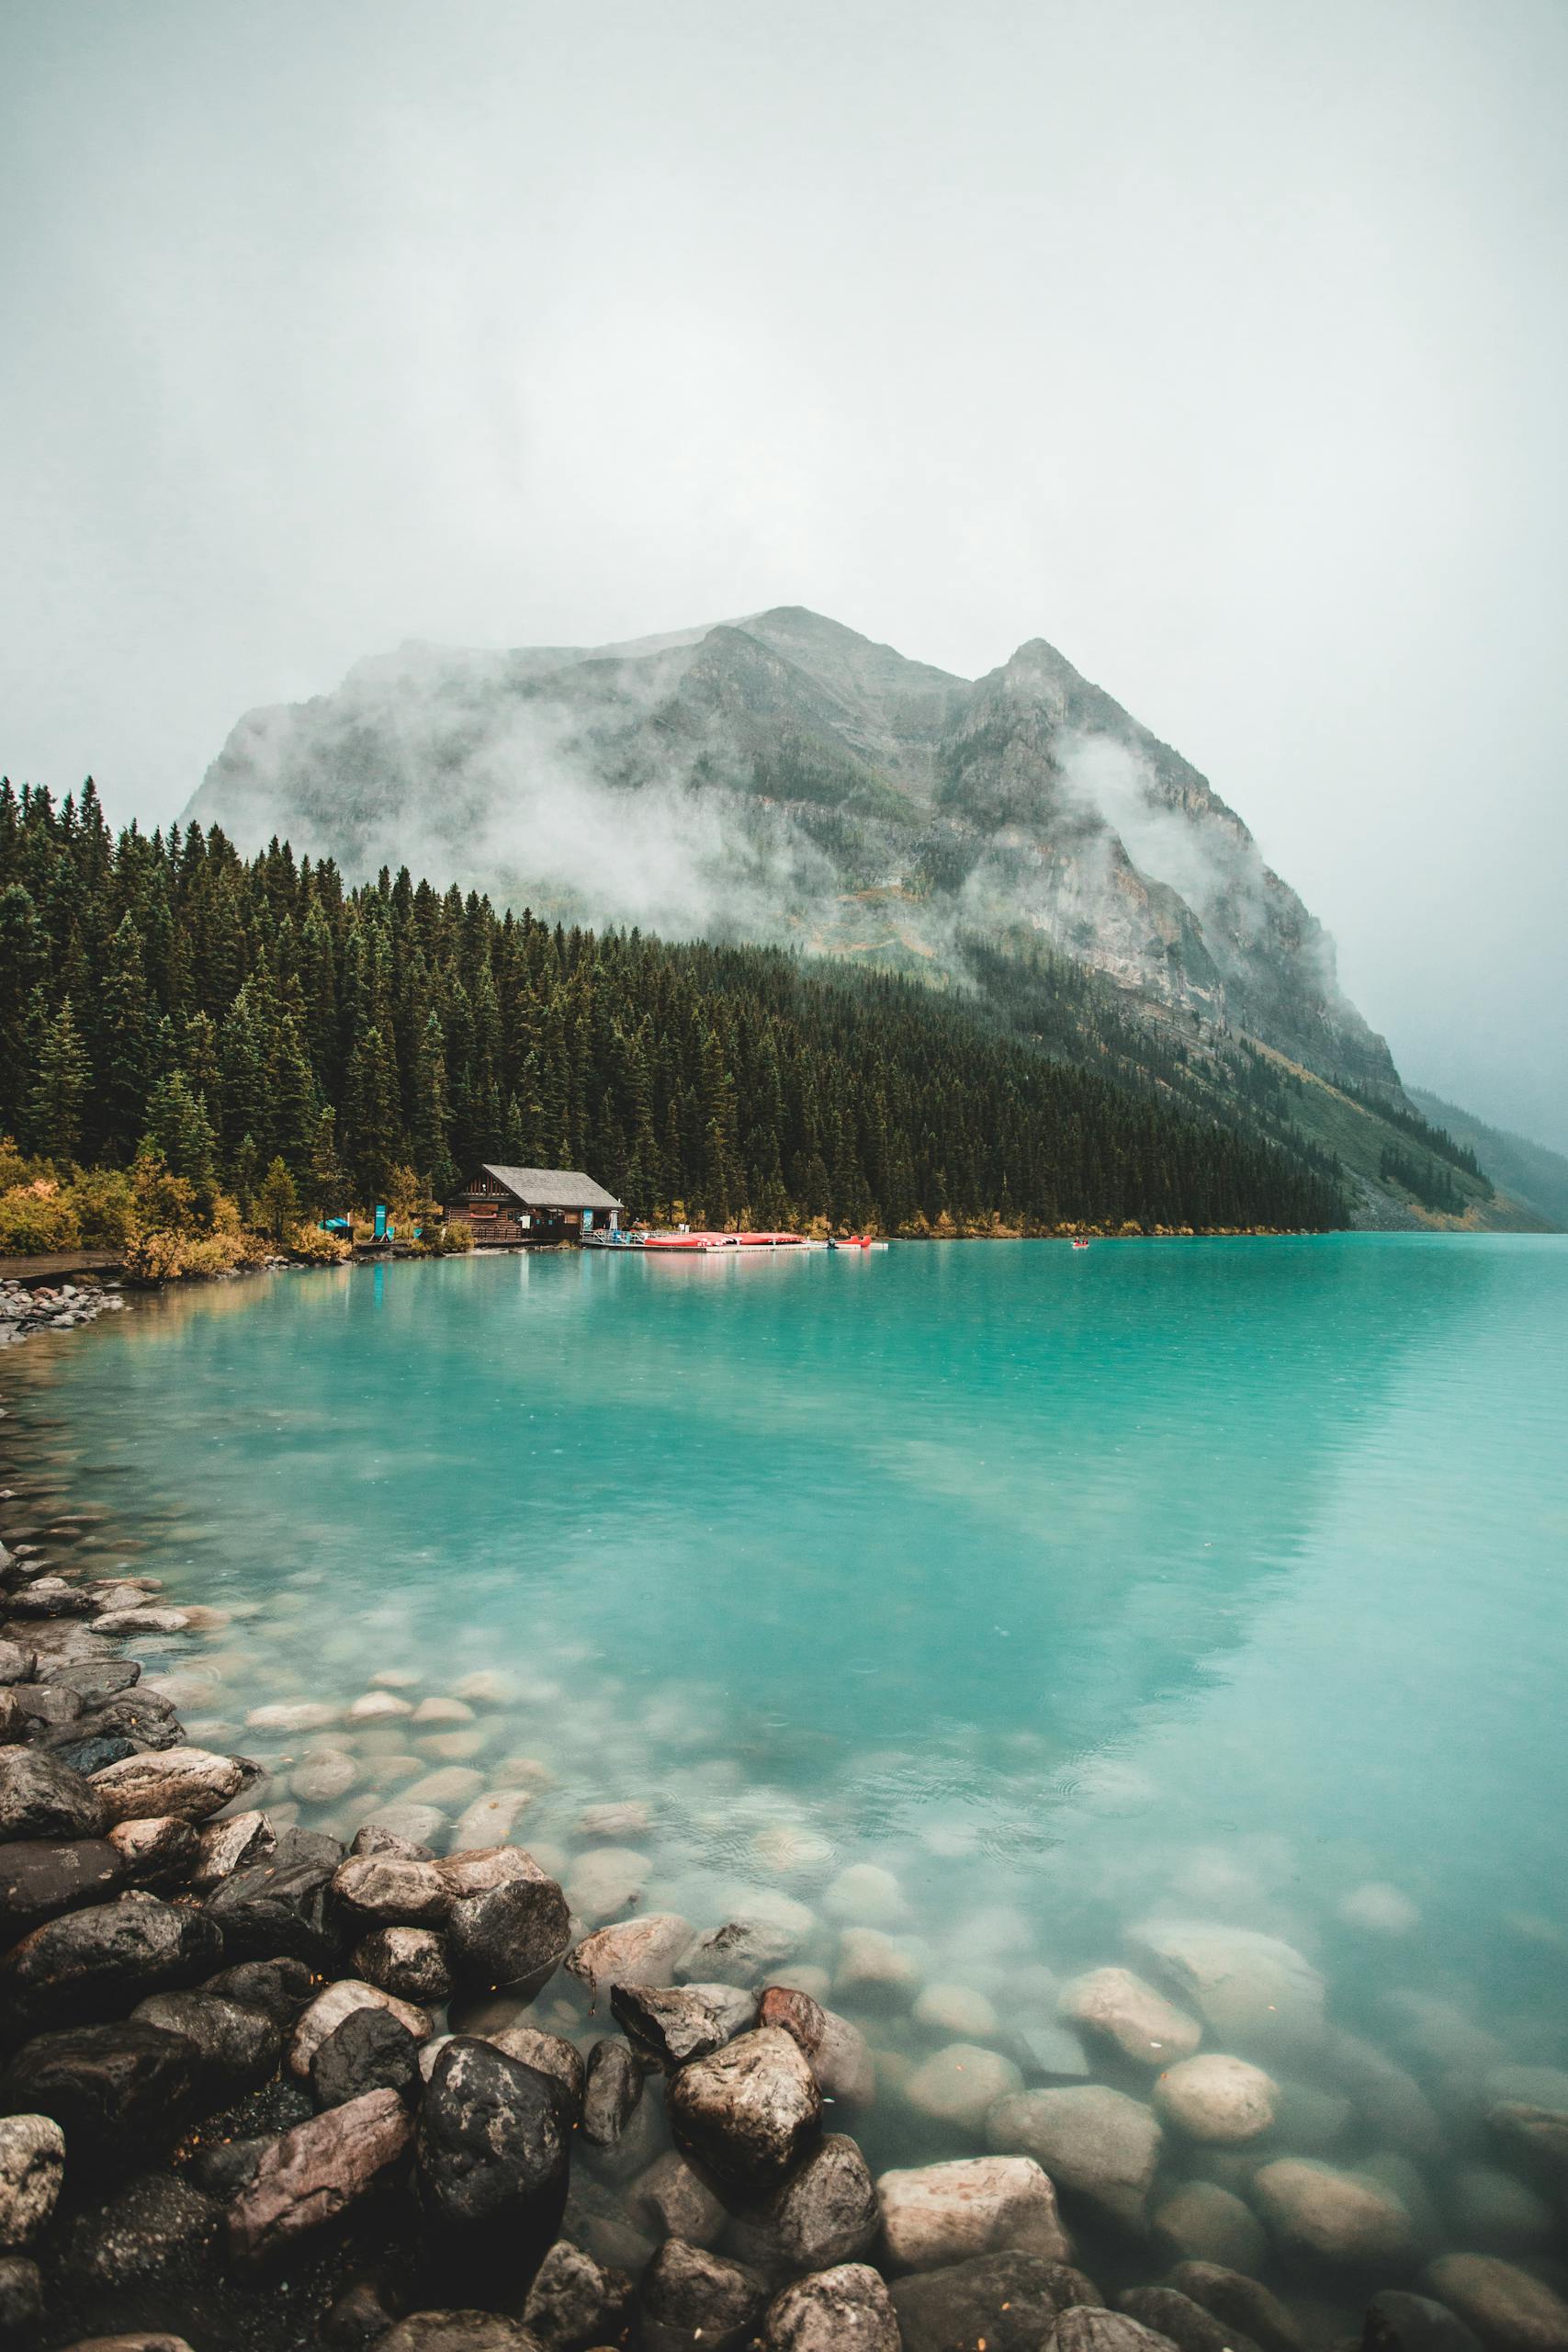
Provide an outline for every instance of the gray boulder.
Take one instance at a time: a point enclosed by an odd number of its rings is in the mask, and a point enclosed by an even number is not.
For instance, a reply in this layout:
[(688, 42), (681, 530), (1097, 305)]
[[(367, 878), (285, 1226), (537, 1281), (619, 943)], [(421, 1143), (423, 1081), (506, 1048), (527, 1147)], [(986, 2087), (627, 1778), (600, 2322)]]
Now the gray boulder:
[(545, 2352), (592, 2352), (592, 2347), (610, 2345), (623, 2336), (630, 2321), (633, 2292), (631, 2281), (624, 2273), (603, 2265), (580, 2248), (561, 2239), (548, 2250), (531, 2285), (524, 2310), (524, 2324)]
[(1202, 2306), (1174, 2288), (1156, 2285), (1127, 2290), (1117, 2297), (1117, 2309), (1178, 2346), (1179, 2352), (1260, 2352), (1250, 2335), (1217, 2319)]
[(99, 1838), (113, 1817), (102, 1794), (81, 1775), (42, 1751), (20, 1747), (0, 1749), (0, 1840)]
[(749, 2344), (766, 2301), (764, 2285), (740, 2265), (672, 2238), (658, 2251), (645, 2276), (641, 2293), (644, 2352), (738, 2352), (738, 2347)]
[(149, 1894), (132, 1891), (111, 1903), (71, 1913), (33, 1930), (0, 1960), (0, 2003), (8, 2003), (16, 2022), (27, 2029), (62, 2025), (126, 2008), (147, 1993), (189, 1985), (209, 1972), (221, 1955), (221, 1939), (211, 1920), (193, 1907), (172, 1905)]
[(454, 1986), (445, 1939), (433, 1929), (395, 1925), (376, 1928), (355, 1947), (348, 1964), (357, 1976), (400, 1998), (429, 2007), (444, 2004)]
[(310, 2064), (310, 2088), (319, 2109), (342, 2106), (377, 2089), (389, 2088), (403, 2098), (411, 2097), (420, 2080), (418, 2044), (405, 2024), (385, 2007), (366, 2006), (351, 2011), (316, 2048)]
[(581, 2110), (581, 2130), (584, 2140), (595, 2149), (612, 2150), (619, 2143), (641, 2101), (645, 2079), (642, 2068), (625, 2041), (606, 2037), (594, 2043), (588, 2059)]
[(1256, 2278), (1213, 2262), (1190, 2260), (1175, 2265), (1164, 2283), (1199, 2304), (1226, 2326), (1251, 2337), (1266, 2352), (1303, 2352), (1303, 2338), (1295, 2319), (1280, 2299)]
[(797, 2042), (780, 2028), (760, 2028), (682, 2068), (672, 2077), (666, 2102), (676, 2142), (722, 2179), (741, 2189), (768, 2188), (783, 2180), (818, 2139), (821, 2129), (822, 2095)]
[(468, 1991), (516, 1985), (530, 1993), (543, 1986), (565, 1956), (570, 1945), (570, 1914), (561, 1887), (519, 1849), (506, 1849), (515, 1854), (516, 1867), (499, 1883), (453, 1900), (446, 1924), (447, 1947), (455, 1977)]
[(785, 2278), (861, 2261), (870, 2254), (881, 2225), (875, 2188), (859, 2145), (845, 2134), (829, 2134), (771, 2198), (743, 2216), (735, 2249), (768, 2277)]
[(1481, 2352), (1480, 2339), (1445, 2304), (1417, 2294), (1388, 2289), (1375, 2296), (1368, 2306), (1361, 2341), (1361, 2352)]
[(1149, 2108), (1124, 2094), (1097, 2084), (1026, 2091), (1003, 2097), (989, 2109), (986, 2129), (993, 2149), (1032, 2155), (1059, 2188), (1073, 2190), (1122, 2225), (1141, 2228), (1162, 2144), (1161, 2130)]
[(21, 2114), (0, 2118), (0, 2250), (12, 2253), (28, 2245), (46, 2224), (53, 2211), (63, 2181), (65, 2142), (57, 2121), (42, 2114)]
[(504, 2262), (513, 2275), (530, 2245), (543, 2249), (557, 2233), (567, 2192), (571, 2124), (566, 2098), (555, 2079), (513, 2059), (485, 2041), (456, 2036), (440, 2051), (420, 2104), (416, 2144), (420, 2200), (435, 2232), (479, 2272), (490, 2261)]
[(724, 1984), (693, 1984), (678, 1989), (615, 1984), (610, 1995), (612, 2011), (632, 2042), (671, 2068), (716, 2051), (752, 2024), (756, 2015), (755, 1996)]
[(14, 2056), (0, 2081), (0, 2107), (11, 2112), (35, 2111), (53, 2118), (64, 2132), (73, 2175), (147, 2158), (175, 2139), (198, 2110), (202, 2080), (201, 2052), (185, 2035), (134, 2021), (45, 2033), (30, 2041)]
[(136, 2020), (183, 2035), (195, 2044), (201, 2055), (206, 2087), (216, 2104), (224, 2104), (264, 2084), (276, 2072), (282, 2052), (282, 2030), (265, 2012), (214, 1992), (209, 1986), (196, 1991), (158, 1993), (139, 2003), (132, 2014)]
[(818, 2272), (788, 2288), (770, 2305), (765, 2317), (762, 2340), (766, 2352), (900, 2352), (900, 2332), (887, 2288), (875, 2270), (863, 2264), (848, 2264)]
[(906, 2352), (952, 2352), (954, 2346), (971, 2346), (984, 2337), (989, 2352), (1037, 2352), (1062, 2313), (1079, 2305), (1100, 2305), (1101, 2298), (1093, 2282), (1069, 2266), (1026, 2254), (1003, 2251), (894, 2280), (891, 2290)]

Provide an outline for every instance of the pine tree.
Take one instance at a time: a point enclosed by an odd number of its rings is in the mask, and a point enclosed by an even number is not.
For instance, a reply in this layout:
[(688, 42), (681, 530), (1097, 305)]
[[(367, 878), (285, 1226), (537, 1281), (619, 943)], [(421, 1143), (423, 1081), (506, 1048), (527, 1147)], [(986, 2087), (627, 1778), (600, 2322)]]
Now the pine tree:
[(120, 1165), (130, 1159), (141, 1136), (153, 1066), (154, 1021), (148, 989), (141, 933), (128, 912), (109, 939), (96, 1012), (93, 1095), (88, 1136), (95, 1154)]
[(34, 1076), (27, 1105), (26, 1121), (29, 1144), (38, 1154), (60, 1161), (73, 1161), (81, 1140), (84, 1110), (91, 1080), (91, 1065), (74, 1018), (70, 997), (63, 998), (54, 1015), (49, 1016), (40, 990), (34, 991), (34, 1035), (37, 1038)]
[(157, 1152), (172, 1174), (192, 1182), (200, 1202), (209, 1204), (217, 1187), (216, 1155), (217, 1137), (203, 1096), (194, 1091), (183, 1070), (175, 1069), (158, 1080), (149, 1093), (141, 1148)]

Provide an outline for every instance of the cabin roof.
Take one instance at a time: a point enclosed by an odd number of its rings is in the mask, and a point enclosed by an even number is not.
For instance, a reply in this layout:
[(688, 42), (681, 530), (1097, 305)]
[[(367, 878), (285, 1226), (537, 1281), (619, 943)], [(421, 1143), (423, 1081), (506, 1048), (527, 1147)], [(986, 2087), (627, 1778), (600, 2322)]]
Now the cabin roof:
[(624, 1204), (581, 1171), (532, 1168), (509, 1167), (485, 1163), (483, 1171), (529, 1207), (542, 1209), (619, 1209)]

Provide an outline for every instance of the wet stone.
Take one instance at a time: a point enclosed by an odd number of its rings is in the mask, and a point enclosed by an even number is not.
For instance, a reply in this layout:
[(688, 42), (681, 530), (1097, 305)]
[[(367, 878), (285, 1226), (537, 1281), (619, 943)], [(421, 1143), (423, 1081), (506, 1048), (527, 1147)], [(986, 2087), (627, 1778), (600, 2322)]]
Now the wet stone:
[(767, 2300), (762, 2283), (741, 2266), (675, 2238), (662, 2245), (647, 2271), (642, 2287), (643, 2335), (647, 2352), (734, 2352), (749, 2342)]
[(562, 2037), (523, 2023), (481, 2037), (518, 2062), (553, 2078), (561, 2086), (574, 2121), (581, 2116), (584, 2094), (586, 2071), (583, 2057), (573, 2043)]
[(45, 2308), (42, 2276), (36, 2263), (19, 2255), (0, 2255), (0, 2342), (9, 2345), (35, 2340), (35, 2333), (44, 2319)]
[(583, 2139), (601, 2150), (614, 2148), (624, 2134), (643, 2097), (644, 2074), (627, 2045), (610, 2037), (594, 2043), (588, 2059), (582, 2105), (581, 2128)]
[[(1266, 2352), (1303, 2352), (1303, 2336), (1296, 2322), (1285, 2305), (1257, 2278), (1214, 2262), (1191, 2260), (1177, 2264), (1164, 2282), (1202, 2307), (1220, 2322), (1247, 2335)], [(1264, 2255), (1260, 2246), (1258, 2258), (1260, 2265)]]
[(1006, 2057), (979, 2044), (954, 2043), (929, 2057), (914, 2069), (903, 2085), (904, 2099), (916, 2112), (978, 2135), (994, 2103), (1021, 2090), (1023, 2078), (1018, 2067)]
[(682, 1987), (649, 1987), (617, 1984), (610, 1992), (611, 2009), (631, 2041), (671, 2068), (712, 2052), (753, 2024), (757, 2005), (752, 1996), (724, 1984), (692, 1984)]
[(170, 1905), (149, 1894), (138, 1892), (72, 1913), (32, 1931), (0, 1960), (0, 1999), (7, 1999), (17, 2022), (30, 2028), (66, 2024), (132, 2004), (141, 1995), (195, 1984), (221, 1955), (221, 1939), (212, 1922), (197, 1910)]
[(1284, 2244), (1330, 2263), (1363, 2267), (1404, 2266), (1414, 2256), (1415, 2237), (1408, 2211), (1395, 2193), (1370, 2176), (1338, 2170), (1318, 2161), (1286, 2158), (1262, 2167), (1254, 2177), (1253, 2193), (1269, 2225)]
[(1161, 2120), (1197, 2142), (1241, 2145), (1259, 2136), (1274, 2125), (1279, 2101), (1279, 2086), (1268, 2074), (1238, 2058), (1216, 2052), (1205, 2052), (1186, 2059), (1164, 2071), (1156, 2079), (1152, 2096)]
[(1417, 2294), (1387, 2289), (1372, 2298), (1367, 2311), (1361, 2341), (1361, 2352), (1481, 2352), (1480, 2340), (1445, 2304)]
[(1178, 2346), (1178, 2352), (1260, 2352), (1248, 2335), (1218, 2319), (1199, 2303), (1169, 2286), (1150, 2286), (1129, 2290), (1117, 2297), (1117, 2309)]
[(108, 1831), (108, 1841), (124, 1860), (131, 1877), (139, 1883), (159, 1884), (169, 1879), (184, 1880), (198, 1850), (198, 1834), (191, 1824), (175, 1815), (162, 1815), (117, 1824)]
[(291, 1958), (280, 1957), (269, 1960), (240, 1962), (209, 1978), (200, 1989), (206, 1994), (216, 1995), (263, 2013), (280, 2028), (290, 2029), (315, 1995), (315, 1982), (307, 1965)]
[(632, 2183), (627, 2204), (657, 2233), (697, 2247), (711, 2247), (727, 2227), (728, 2216), (722, 2201), (677, 2151), (664, 2154)]
[(820, 2271), (784, 2290), (767, 2310), (761, 2339), (766, 2352), (900, 2352), (900, 2333), (887, 2288), (874, 2269), (862, 2264), (849, 2264)]
[(592, 2255), (562, 2240), (548, 2249), (530, 2288), (523, 2314), (525, 2325), (544, 2352), (590, 2352), (592, 2346), (611, 2344), (624, 2335), (630, 2319), (634, 2293), (627, 2276), (597, 2261)]
[(421, 2101), (416, 2148), (421, 2201), (434, 2227), (450, 2241), (457, 2256), (480, 2271), (504, 2260), (513, 2275), (526, 2245), (547, 2246), (558, 2225), (568, 2184), (570, 2120), (558, 2085), (481, 2041), (457, 2036), (441, 2052)]
[(868, 2256), (879, 2233), (880, 2216), (875, 2188), (858, 2144), (845, 2134), (829, 2134), (795, 2174), (751, 2219), (760, 2227), (783, 2275), (793, 2276), (860, 2261)]
[(762, 2028), (743, 2035), (719, 2051), (682, 2067), (669, 2086), (668, 2110), (677, 2142), (720, 2177), (742, 2188), (767, 2187), (783, 2178), (815, 2143), (821, 2128), (822, 2095), (796, 2041), (779, 2028)]
[(276, 2069), (282, 2048), (282, 2032), (273, 2019), (256, 2008), (208, 1990), (155, 1994), (137, 2006), (135, 2020), (183, 2035), (195, 2044), (203, 2061), (204, 2088), (217, 2098), (232, 2099), (265, 2082)]
[(1455, 2253), (1434, 2262), (1424, 2275), (1423, 2285), (1481, 2337), (1491, 2352), (1564, 2352), (1568, 2345), (1568, 2300), (1540, 2278), (1499, 2258), (1469, 2253)]
[(691, 1923), (673, 1914), (650, 1914), (639, 1919), (612, 1924), (583, 1939), (566, 1960), (566, 1971), (584, 1985), (594, 2000), (607, 1996), (613, 1984), (656, 1986), (670, 1984), (679, 1959), (694, 1938)]
[(1170, 2340), (1126, 2314), (1100, 2309), (1078, 2307), (1063, 2313), (1048, 2341), (1053, 2352), (1169, 2352)]
[(1002, 2251), (894, 2280), (891, 2291), (906, 2352), (952, 2352), (954, 2346), (972, 2347), (984, 2339), (989, 2352), (1039, 2352), (1062, 2312), (1085, 2301), (1099, 2303), (1099, 2292), (1090, 2280), (1067, 2266), (1024, 2253)]
[(536, 2341), (521, 2324), (494, 2312), (457, 2308), (427, 2311), (407, 2316), (377, 2340), (377, 2352), (537, 2352)]
[(319, 2109), (341, 2106), (369, 2092), (386, 2087), (407, 2098), (419, 2082), (418, 2044), (407, 2027), (385, 2008), (365, 2007), (352, 2010), (317, 2046), (310, 2064), (310, 2088)]
[(376, 2007), (390, 2013), (418, 2042), (429, 2038), (433, 2023), (425, 2012), (359, 1980), (341, 1979), (317, 1995), (300, 2015), (289, 2047), (289, 2068), (297, 2079), (308, 2078), (316, 2052), (328, 2036), (355, 2009)]
[(896, 2270), (921, 2270), (945, 2267), (993, 2252), (1018, 2251), (1056, 2261), (1069, 2258), (1072, 2245), (1058, 2217), (1054, 2186), (1040, 2165), (1028, 2156), (990, 2156), (885, 2172), (875, 2183), (886, 2262)]
[(38, 2114), (20, 2114), (0, 2118), (0, 2250), (12, 2253), (27, 2245), (48, 2222), (59, 2197), (63, 2178), (66, 2143), (60, 2127), (51, 2118)]
[(431, 2007), (443, 2004), (451, 1993), (453, 1981), (445, 1943), (440, 1936), (429, 1928), (393, 1926), (378, 1928), (360, 1941), (350, 1955), (350, 1966), (358, 1977), (403, 1999)]
[(1080, 1975), (1064, 1986), (1059, 1998), (1059, 2015), (1065, 2022), (1110, 2042), (1133, 2063), (1161, 2069), (1195, 2052), (1202, 2036), (1200, 2024), (1132, 1971), (1110, 1965)]
[(1123, 2224), (1141, 2227), (1161, 2147), (1161, 2131), (1150, 2109), (1118, 2091), (1095, 2085), (1022, 2092), (998, 2100), (987, 2119), (987, 2136), (997, 2151), (1032, 2155), (1058, 2187), (1076, 2192)]
[(1156, 2240), (1181, 2265), (1226, 2267), (1233, 2271), (1248, 2272), (1262, 2267), (1267, 2257), (1267, 2236), (1258, 2220), (1243, 2199), (1212, 2180), (1196, 2180), (1180, 2184), (1158, 2207), (1152, 2219)]
[(23, 1748), (0, 1750), (0, 1843), (13, 1840), (96, 1838), (103, 1835), (112, 1816), (101, 1792), (86, 1779), (44, 1752)]
[(453, 1900), (446, 1928), (450, 1961), (457, 1981), (470, 1988), (544, 1984), (567, 1953), (571, 1939), (566, 1899), (558, 1883), (537, 1869), (527, 1856), (519, 1855), (529, 1874), (518, 1873), (484, 1891)]
[(412, 2132), (410, 2116), (395, 2092), (382, 2088), (323, 2112), (288, 2132), (266, 2150), (252, 2180), (229, 2209), (228, 2234), (231, 2255), (239, 2262), (261, 2262), (337, 2221), (392, 2171), (404, 2153)]
[(96, 1775), (91, 1784), (107, 1808), (109, 1819), (119, 1821), (172, 1814), (194, 1822), (205, 1821), (238, 1796), (254, 1777), (255, 1769), (236, 1758), (193, 1747), (182, 1747), (131, 1757)]
[(65, 1842), (39, 1839), (21, 1840), (0, 1847), (0, 1920), (5, 1937), (14, 1937), (66, 1911), (103, 1900), (129, 1883), (131, 1873), (124, 1856), (107, 1838), (85, 1838)]
[(150, 2281), (200, 2256), (216, 2237), (221, 2217), (219, 2203), (181, 2177), (154, 2173), (137, 2178), (118, 2188), (106, 2204), (80, 2217), (71, 2230), (62, 2259), (71, 2276), (102, 2288), (118, 2289)]
[(416, 1927), (439, 1925), (451, 1907), (452, 1896), (447, 1883), (434, 1863), (383, 1854), (348, 1857), (339, 1867), (332, 1879), (333, 1893), (337, 1901), (367, 1923)]
[(54, 2118), (65, 2134), (73, 2173), (147, 2155), (176, 2136), (194, 2112), (200, 2082), (200, 2054), (187, 2038), (134, 2021), (47, 2033), (27, 2043), (13, 2058), (0, 2082), (0, 2105), (12, 2111), (36, 2111)]

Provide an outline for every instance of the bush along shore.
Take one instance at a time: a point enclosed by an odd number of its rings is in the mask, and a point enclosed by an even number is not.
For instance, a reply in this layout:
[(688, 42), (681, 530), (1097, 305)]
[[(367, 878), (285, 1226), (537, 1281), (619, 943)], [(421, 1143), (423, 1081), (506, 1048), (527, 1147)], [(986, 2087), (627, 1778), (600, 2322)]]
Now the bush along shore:
[[(7, 1488), (0, 1503), (0, 2341), (58, 2352), (284, 2352), (312, 2345), (399, 2352), (1565, 2352), (1568, 2313), (1549, 2255), (1441, 2251), (1414, 2153), (1431, 2157), (1438, 2120), (1407, 2074), (1327, 2016), (1323, 1977), (1280, 1939), (1205, 1922), (1149, 1928), (1132, 1968), (1100, 1965), (1060, 1987), (1058, 2022), (1011, 2060), (995, 2049), (996, 2022), (947, 2006), (952, 2040), (923, 2069), (933, 2161), (874, 2173), (861, 2149), (895, 2083), (858, 2024), (829, 2005), (847, 1979), (799, 1965), (776, 1914), (694, 1921), (665, 1911), (591, 1920), (575, 1875), (513, 1843), (519, 1790), (462, 1791), (463, 1812), (389, 1802), (346, 1840), (300, 1825), (260, 1763), (186, 1738), (170, 1676), (142, 1675), (139, 1656), (220, 1631), (223, 1611), (165, 1603), (155, 1577), (90, 1575), (89, 1510), (53, 1517)], [(1497, 2085), (1484, 2116), (1492, 2208), (1552, 2219), (1568, 2199), (1568, 2106), (1543, 2068)], [(355, 1736), (395, 1730), (419, 1712), (389, 1668), (345, 1709)], [(901, 1998), (893, 1939), (851, 1926), (841, 1939), (861, 1978)], [(258, 1736), (320, 1734), (344, 1711), (300, 1698), (254, 1711)], [(505, 1701), (484, 1674), (423, 1707), (434, 1725)], [(647, 1811), (632, 1797), (581, 1825), (613, 1846)], [(1353, 2109), (1385, 2154), (1331, 2156)], [(836, 1884), (869, 1901), (885, 1873), (861, 1864)]]

